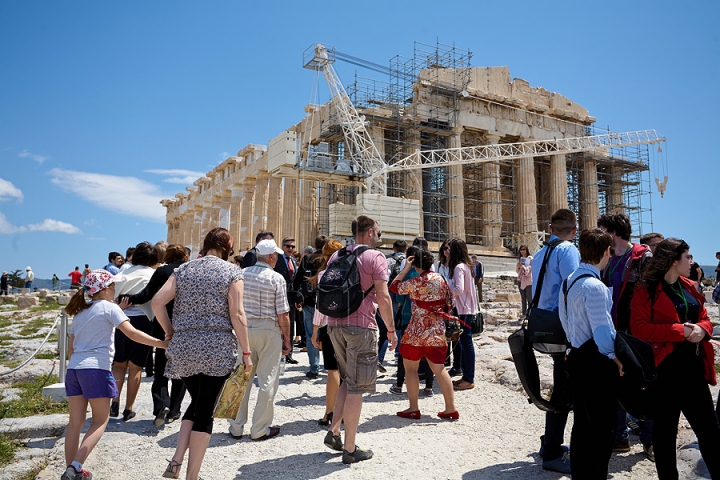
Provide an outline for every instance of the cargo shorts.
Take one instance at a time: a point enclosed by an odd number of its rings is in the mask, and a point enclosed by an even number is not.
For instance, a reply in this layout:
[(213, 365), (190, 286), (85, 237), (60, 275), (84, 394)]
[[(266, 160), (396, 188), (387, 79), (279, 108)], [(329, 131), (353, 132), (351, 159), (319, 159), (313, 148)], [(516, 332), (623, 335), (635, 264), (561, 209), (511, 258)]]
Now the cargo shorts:
[(378, 331), (358, 326), (328, 326), (328, 332), (334, 348), (340, 376), (347, 386), (347, 394), (376, 393), (377, 366), (378, 362)]

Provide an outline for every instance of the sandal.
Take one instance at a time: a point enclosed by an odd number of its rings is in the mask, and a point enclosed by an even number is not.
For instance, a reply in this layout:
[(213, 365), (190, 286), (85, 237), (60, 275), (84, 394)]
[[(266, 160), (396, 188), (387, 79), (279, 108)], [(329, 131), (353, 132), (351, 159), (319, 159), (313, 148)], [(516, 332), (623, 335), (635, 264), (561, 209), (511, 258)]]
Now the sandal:
[(326, 414), (323, 419), (318, 420), (318, 424), (322, 426), (327, 426), (331, 424), (333, 416), (333, 412), (329, 412), (331, 413)]
[(182, 464), (178, 462), (173, 459), (171, 459), (166, 469), (163, 474), (163, 478), (172, 478), (176, 479), (179, 478), (180, 468)]

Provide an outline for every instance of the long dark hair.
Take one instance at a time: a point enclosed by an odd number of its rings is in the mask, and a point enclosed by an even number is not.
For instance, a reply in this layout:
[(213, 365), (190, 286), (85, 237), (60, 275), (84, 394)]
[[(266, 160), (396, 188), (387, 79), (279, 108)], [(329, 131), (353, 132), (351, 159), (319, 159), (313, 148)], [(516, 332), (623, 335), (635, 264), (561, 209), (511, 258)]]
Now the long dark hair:
[(671, 237), (664, 240), (656, 245), (654, 254), (647, 262), (642, 273), (641, 282), (645, 287), (651, 299), (653, 299), (658, 286), (672, 266), (673, 262), (680, 260), (683, 254), (691, 247), (683, 240)]
[(454, 275), (454, 270), (456, 266), (463, 263), (467, 265), (473, 277), (474, 275), (472, 264), (470, 259), (465, 241), (456, 237), (448, 240), (449, 252), (449, 278), (452, 279)]
[(441, 244), (439, 249), (438, 256), (438, 260), (441, 265), (445, 265), (447, 262), (448, 258), (444, 252), (444, 248), (448, 243), (450, 239), (445, 239)]

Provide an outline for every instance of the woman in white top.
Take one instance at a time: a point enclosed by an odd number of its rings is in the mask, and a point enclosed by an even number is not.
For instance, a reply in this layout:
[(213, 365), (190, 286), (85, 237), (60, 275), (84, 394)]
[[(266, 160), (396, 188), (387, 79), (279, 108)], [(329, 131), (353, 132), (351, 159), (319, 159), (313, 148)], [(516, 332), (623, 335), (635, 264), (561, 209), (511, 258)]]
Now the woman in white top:
[[(110, 399), (117, 396), (117, 386), (111, 371), (112, 360), (114, 353), (114, 333), (116, 328), (135, 341), (159, 348), (166, 348), (167, 341), (156, 339), (134, 328), (121, 308), (113, 302), (116, 281), (123, 281), (124, 277), (114, 277), (107, 271), (100, 269), (87, 273), (83, 288), (77, 291), (65, 309), (70, 316), (74, 316), (70, 329), (69, 348), (70, 359), (66, 376), (65, 385), (69, 408), (69, 423), (66, 431), (65, 454), (67, 468), (61, 477), (62, 480), (87, 480), (93, 476), (83, 468), (83, 464), (102, 436), (109, 421)], [(80, 434), (85, 422), (88, 403), (92, 411), (92, 422), (78, 448)], [(86, 304), (85, 292), (93, 300)]]
[(477, 291), (474, 285), (474, 276), (471, 261), (469, 257), (465, 241), (459, 238), (453, 238), (448, 241), (447, 250), (449, 274), (447, 280), (450, 285), (455, 297), (455, 304), (460, 320), (464, 323), (460, 337), (462, 378), (453, 382), (456, 391), (474, 389), (475, 357), (474, 346), (472, 340), (472, 332), (470, 327), (474, 315), (478, 313)]
[(521, 245), (519, 249), (520, 256), (517, 263), (516, 268), (518, 288), (521, 296), (522, 315), (525, 316), (529, 305), (532, 300), (532, 274), (531, 265), (533, 258), (530, 254), (529, 248), (525, 245)]

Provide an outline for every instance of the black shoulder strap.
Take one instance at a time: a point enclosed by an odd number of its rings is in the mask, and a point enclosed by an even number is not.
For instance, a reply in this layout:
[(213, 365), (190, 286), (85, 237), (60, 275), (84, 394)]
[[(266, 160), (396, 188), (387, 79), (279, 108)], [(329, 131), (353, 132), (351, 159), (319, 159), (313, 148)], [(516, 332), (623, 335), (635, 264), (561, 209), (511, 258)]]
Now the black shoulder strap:
[(575, 277), (569, 287), (567, 286), (568, 278), (563, 281), (563, 286), (562, 286), (564, 297), (564, 302), (567, 307), (567, 297), (569, 292), (575, 284), (578, 281), (583, 278), (591, 277), (598, 278), (593, 275), (594, 274), (587, 273), (579, 275), (576, 279)]
[(538, 278), (538, 284), (535, 291), (530, 308), (536, 308), (538, 304), (543, 284), (546, 271), (546, 267), (552, 252), (555, 248), (555, 247), (564, 242), (564, 240), (558, 238), (548, 244), (548, 248), (544, 256), (543, 263), (542, 263)]
[[(355, 256), (355, 262), (357, 261), (357, 257), (361, 254), (370, 249), (370, 247), (366, 246), (361, 246), (354, 249), (350, 254)], [(374, 288), (374, 281), (369, 288), (365, 291), (363, 293), (363, 300)], [(347, 252), (347, 247), (344, 248), (345, 252)]]

